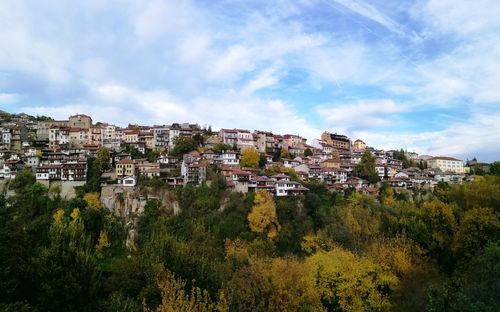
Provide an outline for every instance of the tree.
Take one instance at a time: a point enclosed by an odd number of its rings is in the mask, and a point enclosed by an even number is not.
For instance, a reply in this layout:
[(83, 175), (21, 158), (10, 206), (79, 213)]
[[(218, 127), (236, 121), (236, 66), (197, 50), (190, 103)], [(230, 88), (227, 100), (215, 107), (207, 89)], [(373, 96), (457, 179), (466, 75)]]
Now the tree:
[(281, 149), (280, 154), (280, 158), (290, 158), (290, 155), (288, 149)]
[(422, 205), (423, 220), (427, 227), (428, 233), (427, 243), (427, 248), (432, 256), (434, 256), (446, 268), (451, 269), (452, 260), (452, 249), (453, 237), (457, 227), (454, 213), (449, 205), (437, 200), (432, 200), (434, 201), (427, 202)]
[(230, 151), (232, 147), (230, 145), (222, 143), (216, 143), (212, 149), (214, 153), (219, 154), (226, 151)]
[(230, 310), (235, 311), (249, 312), (280, 311), (325, 311), (320, 300), (320, 296), (316, 289), (315, 281), (309, 275), (306, 267), (300, 261), (290, 258), (279, 258), (269, 259), (253, 258), (251, 265), (243, 267), (235, 272), (225, 289), (230, 303)]
[(252, 210), (247, 217), (249, 224), (251, 230), (258, 233), (262, 233), (266, 234), (268, 238), (272, 239), (276, 238), (281, 227), (278, 221), (278, 218), (276, 210), (276, 206), (272, 197), (270, 193), (266, 191), (262, 190), (258, 190), (256, 193)]
[(394, 159), (401, 160), (403, 168), (408, 168), (414, 165), (413, 161), (412, 161), (407, 158), (403, 149), (399, 150), (401, 151), (395, 151), (393, 155)]
[(83, 198), (87, 204), (88, 207), (92, 209), (99, 209), (101, 208), (100, 195), (99, 193), (95, 192), (91, 193), (86, 193)]
[(310, 278), (314, 280), (324, 306), (330, 311), (379, 311), (388, 310), (390, 306), (389, 296), (396, 290), (399, 282), (398, 278), (391, 272), (386, 270), (381, 266), (365, 256), (357, 256), (349, 251), (337, 247), (328, 252), (320, 251), (306, 259), (306, 265), (309, 271)]
[(307, 157), (312, 156), (313, 154), (312, 150), (310, 148), (306, 148), (304, 151), (304, 156)]
[(179, 311), (184, 312), (227, 312), (228, 310), (227, 303), (223, 294), (220, 294), (220, 301), (212, 301), (208, 292), (197, 287), (193, 287), (190, 292), (185, 291), (186, 282), (178, 278), (172, 273), (162, 269), (158, 275), (157, 281), (159, 289), (161, 290), (161, 304), (153, 311), (160, 312), (175, 312)]
[(190, 137), (180, 136), (175, 139), (175, 145), (169, 153), (170, 155), (174, 156), (179, 157), (196, 149), (197, 145), (197, 142), (192, 138)]
[(474, 257), (477, 253), (481, 251), (488, 242), (498, 242), (500, 239), (500, 215), (490, 208), (474, 208), (464, 213), (454, 239), (454, 248), (458, 255), (468, 259)]
[(359, 164), (354, 168), (353, 173), (356, 176), (367, 180), (371, 183), (375, 183), (379, 181), (379, 178), (377, 173), (375, 169), (375, 159), (371, 152), (367, 151), (363, 154), (363, 155)]
[(491, 162), (490, 169), (490, 173), (494, 175), (500, 175), (500, 161), (496, 161), (492, 163)]
[(252, 148), (248, 148), (243, 151), (241, 155), (240, 163), (241, 167), (243, 167), (258, 168), (259, 166), (260, 155), (256, 149)]

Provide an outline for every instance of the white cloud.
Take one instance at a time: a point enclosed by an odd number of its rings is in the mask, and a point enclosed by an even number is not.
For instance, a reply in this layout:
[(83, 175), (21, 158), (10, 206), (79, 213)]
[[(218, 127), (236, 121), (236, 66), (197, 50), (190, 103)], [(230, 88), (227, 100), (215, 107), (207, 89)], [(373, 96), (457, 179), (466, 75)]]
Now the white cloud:
[(500, 113), (482, 113), (476, 112), (469, 119), (454, 122), (442, 130), (434, 131), (426, 131), (418, 133), (379, 131), (355, 131), (353, 135), (357, 138), (361, 138), (370, 145), (385, 149), (406, 148), (410, 151), (416, 151), (422, 154), (439, 155), (448, 155), (463, 158), (461, 159), (479, 157), (484, 161), (489, 161), (498, 160), (498, 142), (500, 142), (500, 125), (497, 120), (500, 120)]
[(449, 33), (464, 36), (472, 35), (476, 33), (498, 32), (500, 25), (500, 20), (498, 17), (500, 14), (500, 7), (497, 0), (453, 1), (455, 0), (430, 0), (423, 5), (419, 5), (414, 12), (424, 20), (428, 25), (427, 34), (431, 35), (435, 33)]
[(406, 111), (406, 108), (390, 99), (382, 99), (380, 100), (363, 100), (352, 103), (337, 105), (321, 105), (316, 107), (316, 112), (321, 119), (326, 123), (328, 127), (337, 131), (350, 133), (354, 129), (362, 129), (383, 127), (393, 125), (394, 119), (392, 115)]
[(14, 103), (18, 100), (19, 96), (18, 94), (12, 93), (0, 93), (0, 104), (10, 104)]
[(409, 30), (404, 26), (398, 23), (384, 14), (373, 6), (368, 4), (361, 1), (353, 0), (331, 0), (337, 3), (360, 15), (373, 21), (383, 26), (392, 32), (397, 34), (403, 37), (407, 37), (415, 41), (420, 41), (421, 39), (416, 33)]

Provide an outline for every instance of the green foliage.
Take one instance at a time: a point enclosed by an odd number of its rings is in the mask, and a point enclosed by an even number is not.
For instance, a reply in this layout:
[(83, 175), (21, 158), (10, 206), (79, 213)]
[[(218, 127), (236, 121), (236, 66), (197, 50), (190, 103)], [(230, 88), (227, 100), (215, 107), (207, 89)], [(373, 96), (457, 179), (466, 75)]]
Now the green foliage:
[(403, 149), (399, 150), (401, 151), (395, 151), (393, 155), (394, 159), (401, 160), (403, 168), (407, 168), (415, 166), (415, 163), (407, 158)]
[(306, 148), (304, 151), (304, 156), (307, 157), (312, 156), (313, 154), (312, 150), (310, 148)]
[(198, 143), (191, 137), (180, 136), (175, 139), (175, 144), (173, 148), (169, 151), (169, 155), (177, 157), (181, 157), (181, 156), (194, 150), (198, 147)]
[(229, 151), (233, 148), (230, 145), (222, 143), (218, 143), (217, 145), (216, 143), (212, 149), (214, 153), (219, 154), (226, 151)]
[(490, 174), (496, 175), (500, 175), (500, 161), (496, 161), (490, 164)]
[(363, 155), (360, 162), (353, 170), (353, 175), (367, 180), (371, 183), (375, 183), (379, 181), (379, 178), (375, 169), (375, 159), (371, 152), (367, 151), (366, 151)]
[[(310, 191), (304, 197), (276, 198), (256, 193), (241, 194), (227, 191), (225, 178), (216, 172), (211, 172), (211, 183), (172, 190), (162, 185), (157, 188), (138, 188), (139, 193), (165, 194), (157, 199), (148, 198), (142, 216), (131, 213), (123, 219), (100, 206), (100, 191), (91, 189), (110, 162), (106, 150), (100, 150), (95, 160), (90, 161), (90, 181), (77, 198), (67, 200), (37, 182), (30, 170), (20, 172), (10, 186), (15, 192), (8, 199), (0, 195), (0, 311), (232, 311), (423, 311), (499, 311), (499, 234), (500, 180), (498, 176), (484, 176), (463, 185), (440, 184), (427, 193), (402, 193), (382, 183), (379, 199), (353, 192), (331, 193), (325, 185), (317, 182), (304, 184)], [(124, 193), (118, 193), (117, 210), (128, 209)], [(181, 211), (175, 215), (163, 208), (178, 204)], [(138, 243), (129, 250), (125, 248), (126, 236)], [(281, 167), (267, 169), (268, 174), (283, 172)]]

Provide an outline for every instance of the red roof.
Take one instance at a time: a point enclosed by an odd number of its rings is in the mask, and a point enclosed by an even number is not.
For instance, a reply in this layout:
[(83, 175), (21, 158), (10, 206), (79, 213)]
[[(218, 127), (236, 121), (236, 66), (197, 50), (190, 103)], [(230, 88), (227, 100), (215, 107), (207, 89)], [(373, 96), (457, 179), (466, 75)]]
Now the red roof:
[(427, 160), (443, 160), (458, 161), (462, 161), (460, 160), (452, 157), (442, 156), (438, 156), (436, 157), (432, 157)]
[(117, 164), (133, 164), (134, 162), (132, 160), (128, 159), (124, 159), (120, 160)]

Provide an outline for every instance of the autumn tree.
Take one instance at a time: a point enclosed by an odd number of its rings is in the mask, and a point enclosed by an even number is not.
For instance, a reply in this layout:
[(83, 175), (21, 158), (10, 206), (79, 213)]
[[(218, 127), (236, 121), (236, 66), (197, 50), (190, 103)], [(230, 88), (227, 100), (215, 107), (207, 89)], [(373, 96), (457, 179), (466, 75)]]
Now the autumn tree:
[(280, 154), (280, 158), (289, 158), (290, 156), (288, 149), (284, 148), (282, 150), (281, 148)]
[(186, 282), (178, 278), (172, 273), (162, 268), (157, 274), (157, 285), (161, 292), (161, 304), (154, 310), (148, 310), (146, 311), (167, 312), (225, 312), (229, 311), (225, 298), (223, 293), (219, 293), (219, 301), (212, 300), (208, 292), (197, 287), (192, 287), (190, 291), (186, 291)]
[(248, 148), (243, 151), (241, 155), (240, 163), (241, 167), (259, 168), (260, 155), (256, 149), (252, 148)]
[(426, 244), (428, 250), (432, 256), (436, 257), (441, 264), (448, 268), (453, 260), (452, 257), (452, 246), (454, 234), (457, 228), (456, 219), (451, 206), (438, 200), (432, 200), (434, 201), (427, 202), (422, 205), (423, 220), (427, 227), (428, 235)]
[(454, 248), (458, 255), (467, 259), (471, 258), (484, 248), (485, 245), (489, 242), (496, 242), (500, 241), (500, 215), (490, 208), (475, 208), (465, 212), (462, 217), (454, 238)]
[(93, 193), (86, 193), (83, 198), (89, 208), (94, 209), (101, 209), (100, 194), (96, 192), (91, 192)]
[(225, 288), (232, 311), (252, 312), (279, 311), (325, 311), (320, 300), (320, 294), (316, 289), (315, 280), (310, 277), (307, 269), (300, 261), (290, 258), (282, 258), (266, 259), (254, 258), (250, 266), (246, 266), (241, 268), (235, 272)]
[(312, 150), (310, 148), (306, 148), (304, 151), (304, 155), (305, 157), (312, 156), (313, 154)]
[(309, 271), (310, 278), (314, 280), (324, 306), (330, 311), (382, 311), (389, 310), (390, 306), (389, 296), (396, 290), (399, 282), (397, 276), (392, 273), (370, 259), (363, 256), (358, 256), (344, 249), (337, 247), (328, 252), (321, 251), (306, 259), (306, 265)]
[(258, 190), (256, 193), (252, 210), (247, 217), (249, 224), (251, 230), (258, 233), (262, 233), (266, 234), (268, 238), (272, 239), (276, 238), (279, 232), (281, 227), (279, 223), (275, 203), (270, 193), (264, 190)]

